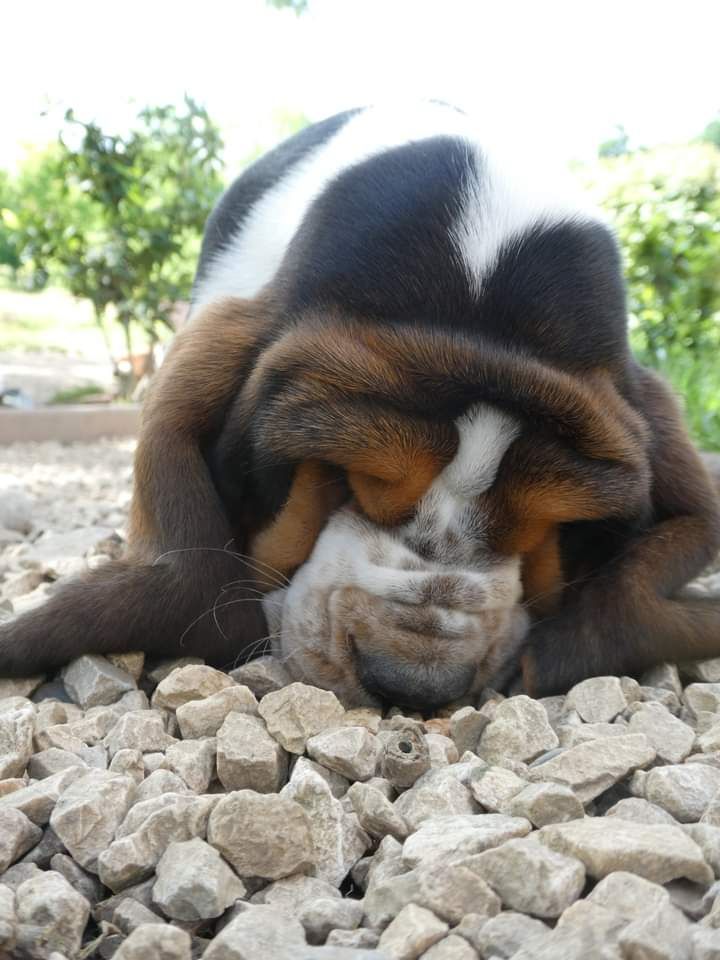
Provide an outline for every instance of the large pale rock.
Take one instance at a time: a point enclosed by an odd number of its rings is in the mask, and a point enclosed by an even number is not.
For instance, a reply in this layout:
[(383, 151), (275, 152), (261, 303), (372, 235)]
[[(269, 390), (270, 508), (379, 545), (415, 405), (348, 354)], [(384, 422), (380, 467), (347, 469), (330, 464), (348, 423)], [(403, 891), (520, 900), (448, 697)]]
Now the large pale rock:
[(585, 680), (575, 685), (567, 695), (565, 703), (565, 710), (575, 710), (585, 723), (591, 723), (610, 722), (627, 707), (627, 700), (619, 677), (611, 676), (600, 676)]
[(403, 843), (402, 859), (407, 868), (439, 866), (461, 861), (469, 856), (500, 845), (511, 839), (525, 836), (531, 831), (530, 823), (524, 819), (495, 814), (481, 816), (460, 815), (456, 816), (439, 816), (427, 820)]
[(523, 817), (530, 821), (535, 827), (539, 828), (550, 823), (558, 823), (584, 817), (584, 807), (571, 788), (563, 784), (550, 782), (529, 784), (520, 791), (512, 795), (509, 800), (502, 805), (501, 812), (512, 817)]
[(15, 891), (9, 887), (0, 882), (0, 951), (5, 951), (7, 956), (11, 956), (10, 951), (15, 947), (17, 930), (17, 918), (15, 910)]
[(215, 736), (230, 713), (256, 715), (258, 707), (257, 699), (249, 688), (240, 684), (233, 684), (203, 699), (193, 700), (179, 706), (176, 711), (177, 722), (183, 738), (190, 739)]
[(695, 741), (695, 730), (675, 717), (665, 707), (658, 703), (644, 703), (634, 712), (629, 721), (629, 733), (643, 733), (652, 747), (656, 750), (658, 758), (665, 763), (678, 764), (689, 755)]
[(124, 776), (128, 776), (138, 785), (144, 780), (144, 772), (143, 755), (140, 751), (130, 748), (126, 748), (116, 752), (108, 768), (109, 772)]
[(193, 792), (200, 794), (206, 792), (215, 774), (216, 768), (216, 742), (212, 739), (186, 740), (174, 742), (167, 748), (162, 766), (176, 773)]
[(487, 726), (481, 736), (478, 751), (478, 755), (490, 763), (496, 763), (503, 759), (508, 758), (529, 762), (545, 752), (558, 746), (559, 741), (549, 722), (545, 709), (539, 702), (522, 695), (506, 699), (496, 707), (491, 723)]
[(306, 932), (308, 943), (313, 944), (323, 944), (331, 930), (336, 929), (354, 930), (360, 925), (364, 913), (362, 903), (356, 900), (334, 897), (332, 898), (321, 898), (308, 901), (300, 911), (298, 917)]
[(102, 771), (94, 770), (74, 782), (62, 793), (50, 817), (50, 825), (74, 859), (86, 869), (97, 873), (97, 857), (108, 848), (134, 797), (136, 786), (132, 779)]
[(427, 951), (423, 955), (424, 960), (476, 960), (477, 954), (464, 938), (454, 933), (451, 933), (438, 942)]
[(73, 889), (61, 875), (52, 871), (48, 871), (21, 884), (16, 890), (18, 928), (17, 933), (17, 949), (19, 957), (30, 957), (34, 960), (49, 958), (53, 951), (60, 951), (70, 958), (76, 957), (80, 949), (82, 936), (90, 914), (90, 906), (87, 900)]
[(313, 845), (310, 819), (301, 805), (284, 796), (260, 794), (250, 790), (241, 790), (227, 795), (220, 800), (213, 811), (208, 824), (208, 840), (229, 862), (241, 877), (262, 877), (273, 880), (296, 873), (311, 872), (315, 864), (316, 852)]
[(442, 939), (448, 931), (448, 925), (439, 919), (427, 909), (409, 903), (389, 925), (380, 937), (379, 946), (381, 953), (391, 960), (414, 960), (419, 957), (435, 943)]
[(347, 796), (362, 828), (373, 837), (380, 839), (388, 834), (399, 840), (404, 840), (410, 831), (404, 819), (395, 807), (379, 789), (367, 783), (354, 783), (347, 792)]
[(265, 724), (259, 717), (237, 712), (230, 712), (219, 729), (217, 743), (217, 767), (218, 777), (226, 790), (250, 789), (260, 793), (274, 793), (280, 790), (287, 778), (288, 754), (267, 731)]
[(153, 900), (162, 910), (165, 915), (176, 920), (192, 921), (218, 917), (237, 900), (245, 897), (246, 889), (243, 883), (224, 861), (216, 849), (198, 837), (189, 841), (172, 843), (163, 854), (156, 868), (157, 879), (153, 888)]
[(694, 683), (685, 688), (683, 698), (686, 704), (693, 714), (698, 715), (702, 712), (706, 712), (716, 714), (720, 709), (720, 682), (711, 682), (707, 683)]
[(173, 960), (191, 960), (191, 936), (185, 931), (166, 924), (156, 923), (145, 923), (136, 928), (113, 955), (113, 960)]
[(326, 881), (316, 877), (298, 874), (272, 882), (252, 896), (251, 900), (252, 904), (263, 904), (272, 906), (285, 915), (291, 917), (297, 917), (301, 912), (306, 904), (315, 900), (333, 898), (340, 899), (341, 895), (337, 888)]
[(298, 757), (293, 765), (289, 781), (293, 782), (304, 777), (310, 769), (321, 776), (327, 783), (333, 795), (338, 799), (342, 797), (347, 793), (350, 783), (346, 778), (305, 757)]
[(476, 813), (478, 808), (469, 790), (455, 775), (453, 768), (460, 764), (448, 767), (431, 769), (421, 776), (410, 789), (405, 791), (394, 804), (395, 810), (407, 823), (411, 830), (416, 830), (425, 820), (442, 815), (460, 815)]
[(720, 929), (712, 929), (695, 925), (692, 930), (692, 936), (693, 960), (716, 960), (720, 955)]
[(162, 718), (157, 712), (146, 710), (127, 712), (121, 716), (103, 739), (103, 743), (111, 757), (121, 749), (135, 749), (144, 753), (153, 752), (163, 752), (171, 745), (176, 742), (175, 738), (168, 735), (165, 729)]
[(117, 891), (136, 883), (150, 876), (161, 856), (170, 843), (205, 836), (209, 815), (218, 798), (171, 794), (163, 794), (156, 798), (134, 805), (116, 832), (116, 838), (98, 858), (98, 873), (102, 882), (112, 890)]
[(132, 651), (123, 653), (110, 653), (106, 654), (107, 659), (115, 666), (125, 671), (131, 675), (136, 682), (139, 680), (142, 674), (145, 662), (145, 654), (141, 651)]
[(414, 903), (430, 910), (441, 919), (456, 925), (470, 912), (478, 912), (487, 917), (496, 915), (501, 909), (501, 900), (479, 873), (462, 863), (456, 864), (423, 866), (405, 873), (378, 879), (373, 877), (363, 902), (369, 923), (375, 928), (384, 928), (408, 903)]
[(292, 682), (292, 678), (287, 670), (280, 660), (272, 656), (261, 656), (231, 671), (230, 676), (239, 684), (247, 686), (258, 699), (263, 698), (266, 694), (277, 691), (287, 686)]
[[(332, 947), (349, 948), (355, 950), (369, 950), (373, 949), (378, 945), (379, 939), (379, 935), (374, 930), (363, 928), (355, 930), (335, 930), (331, 931), (326, 940), (326, 947), (334, 946)], [(372, 958), (372, 954), (365, 953), (366, 960), (380, 960), (380, 957)], [(343, 956), (352, 957), (353, 955), (344, 954)]]
[(19, 777), (24, 773), (33, 751), (34, 713), (31, 708), (27, 709), (22, 708), (10, 710), (0, 713), (0, 779)]
[(512, 957), (524, 946), (528, 946), (535, 938), (538, 943), (550, 933), (549, 928), (541, 921), (513, 911), (504, 911), (482, 925), (475, 940), (478, 949), (482, 957), (491, 957), (505, 960)]
[(559, 933), (566, 934), (574, 931), (581, 935), (588, 930), (595, 936), (601, 937), (605, 948), (612, 948), (611, 956), (617, 956), (619, 934), (628, 923), (625, 919), (613, 913), (602, 906), (586, 899), (577, 901), (565, 910), (557, 923), (555, 930)]
[(0, 702), (7, 699), (15, 696), (24, 697), (29, 697), (42, 683), (44, 679), (44, 675), (35, 675), (35, 676), (23, 678), (0, 678)]
[(478, 854), (462, 862), (475, 871), (498, 893), (505, 907), (539, 917), (556, 918), (581, 895), (585, 881), (585, 868), (578, 859), (557, 853), (532, 838), (509, 840), (500, 846)]
[(619, 801), (606, 811), (605, 816), (610, 817), (617, 817), (623, 820), (646, 824), (664, 824), (677, 825), (677, 820), (660, 807), (640, 797), (629, 797)]
[(680, 822), (689, 823), (699, 821), (709, 804), (720, 789), (720, 769), (708, 765), (696, 763), (657, 767), (649, 771), (644, 787), (645, 798), (665, 810)]
[(633, 770), (649, 765), (655, 759), (655, 751), (643, 735), (635, 734), (615, 738), (594, 740), (568, 749), (543, 763), (531, 768), (530, 776), (533, 781), (548, 781), (563, 783), (572, 788), (581, 802), (586, 803), (603, 793)]
[(40, 841), (42, 837), (42, 831), (25, 816), (20, 810), (9, 807), (0, 806), (0, 876), (13, 863)]
[(203, 664), (191, 664), (174, 670), (158, 684), (152, 699), (152, 707), (162, 707), (173, 710), (191, 701), (198, 700), (214, 695), (223, 689), (234, 685), (235, 681), (225, 673)]
[(281, 797), (290, 799), (300, 805), (306, 813), (310, 831), (316, 875), (336, 886), (340, 885), (354, 864), (360, 859), (371, 844), (370, 838), (361, 827), (355, 814), (346, 812), (341, 802), (333, 796), (325, 780), (309, 769), (304, 777), (289, 782), (282, 792)]
[(32, 532), (34, 524), (33, 517), (35, 506), (33, 499), (28, 495), (26, 491), (18, 487), (3, 487), (0, 499), (0, 528), (13, 531), (26, 535)]
[(375, 737), (366, 728), (359, 726), (344, 726), (337, 729), (323, 732), (308, 739), (306, 749), (311, 758), (333, 771), (353, 781), (365, 781), (374, 775), (379, 746)]
[(74, 767), (78, 765), (88, 766), (85, 760), (79, 755), (57, 748), (53, 747), (34, 754), (28, 763), (27, 772), (29, 777), (36, 780), (45, 778), (70, 767)]
[(520, 777), (511, 770), (501, 767), (490, 767), (478, 770), (470, 779), (470, 788), (474, 798), (487, 812), (500, 812), (512, 798), (523, 790), (527, 785), (527, 781)]
[(449, 730), (450, 736), (454, 742), (460, 755), (469, 750), (476, 754), (481, 735), (490, 721), (488, 717), (471, 706), (467, 706), (455, 711), (450, 718)]
[(298, 920), (279, 913), (271, 906), (251, 905), (240, 912), (218, 933), (203, 955), (203, 960), (257, 960), (261, 958), (276, 960), (300, 960), (307, 949), (304, 929)]
[(77, 778), (87, 773), (87, 768), (83, 764), (60, 771), (56, 774), (0, 797), (0, 808), (11, 807), (19, 810), (25, 814), (33, 823), (41, 826), (47, 823), (54, 807), (63, 791)]
[(588, 900), (627, 920), (631, 920), (650, 915), (658, 909), (670, 905), (670, 896), (663, 886), (626, 871), (619, 870), (611, 873), (600, 880), (588, 896)]
[(52, 856), (49, 866), (54, 871), (61, 874), (75, 890), (87, 899), (89, 903), (93, 906), (104, 897), (104, 888), (97, 878), (84, 870), (67, 854), (59, 852)]
[(309, 739), (325, 730), (338, 726), (343, 719), (344, 709), (333, 692), (309, 686), (299, 682), (295, 682), (275, 692), (268, 693), (260, 702), (258, 709), (260, 715), (265, 721), (269, 732), (289, 753), (302, 754)]
[(175, 773), (161, 767), (148, 774), (136, 789), (135, 802), (140, 803), (167, 793), (190, 794), (190, 790), (182, 779)]
[(431, 767), (441, 766), (456, 763), (459, 758), (459, 754), (455, 744), (449, 737), (436, 733), (427, 733), (424, 738), (428, 748), (430, 759)]
[(697, 844), (686, 835), (680, 826), (662, 825), (646, 825), (624, 821), (616, 817), (592, 818), (584, 819), (546, 826), (539, 831), (538, 838), (556, 851), (575, 857), (583, 862), (589, 875), (599, 879), (614, 871), (625, 870), (663, 885), (673, 879), (684, 877), (695, 882), (709, 884), (714, 877)]
[(714, 872), (716, 877), (720, 877), (720, 828), (706, 823), (683, 824), (684, 831), (700, 848), (706, 861)]
[(623, 955), (627, 957), (651, 957), (658, 960), (690, 960), (692, 953), (692, 941), (690, 925), (681, 911), (671, 904), (667, 904), (631, 922), (619, 933), (619, 942)]
[(119, 700), (123, 694), (136, 688), (135, 680), (128, 672), (115, 666), (102, 656), (94, 655), (84, 655), (70, 663), (62, 672), (63, 683), (72, 700), (84, 710), (94, 706), (111, 704)]

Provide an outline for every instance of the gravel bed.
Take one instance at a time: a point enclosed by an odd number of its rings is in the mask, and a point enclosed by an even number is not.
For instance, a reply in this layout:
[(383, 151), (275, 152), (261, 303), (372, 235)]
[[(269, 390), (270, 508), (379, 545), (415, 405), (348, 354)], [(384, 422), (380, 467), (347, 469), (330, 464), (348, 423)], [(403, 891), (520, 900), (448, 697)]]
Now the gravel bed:
[[(83, 656), (56, 677), (0, 682), (0, 958), (155, 960), (361, 959), (414, 960), (652, 958), (659, 960), (710, 960), (720, 955), (720, 661), (657, 667), (639, 679), (600, 676), (577, 685), (567, 695), (536, 700), (486, 690), (478, 703), (451, 705), (432, 718), (368, 709), (346, 710), (332, 693), (292, 681), (280, 664), (266, 656), (225, 674), (194, 659), (147, 663), (141, 653), (115, 657)], [(106, 443), (84, 446), (20, 445), (0, 451), (0, 611), (24, 610), (43, 600), (63, 578), (119, 552), (129, 491), (132, 443)], [(720, 577), (712, 573), (697, 588), (720, 592)]]

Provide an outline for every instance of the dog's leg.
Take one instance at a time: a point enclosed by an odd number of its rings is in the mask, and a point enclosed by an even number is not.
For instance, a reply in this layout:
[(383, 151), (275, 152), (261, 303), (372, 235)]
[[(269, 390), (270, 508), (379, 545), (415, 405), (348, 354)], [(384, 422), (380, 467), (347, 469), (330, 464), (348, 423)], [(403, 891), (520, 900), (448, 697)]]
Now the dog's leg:
[(561, 611), (555, 618), (541, 621), (533, 630), (523, 664), (526, 687), (536, 695), (560, 692), (585, 677), (602, 674), (635, 673), (657, 662), (707, 658), (720, 655), (720, 600), (683, 595), (682, 588), (711, 561), (720, 547), (720, 506), (711, 480), (682, 425), (681, 415), (669, 389), (660, 379), (644, 370), (640, 375), (646, 417), (655, 432), (651, 451), (653, 524), (628, 543), (618, 559), (566, 593)]
[[(45, 605), (0, 626), (0, 675), (22, 675), (52, 669), (83, 653), (143, 650), (152, 655), (196, 654), (216, 663), (231, 663), (242, 649), (266, 632), (258, 591), (247, 586), (255, 578), (255, 566), (226, 548), (238, 531), (232, 530), (202, 454), (203, 437), (214, 428), (243, 382), (255, 341), (269, 321), (263, 305), (244, 301), (223, 301), (204, 310), (176, 339), (147, 399), (135, 463), (135, 475), (127, 560), (109, 564), (63, 586)], [(237, 588), (222, 593), (224, 587), (238, 580)]]

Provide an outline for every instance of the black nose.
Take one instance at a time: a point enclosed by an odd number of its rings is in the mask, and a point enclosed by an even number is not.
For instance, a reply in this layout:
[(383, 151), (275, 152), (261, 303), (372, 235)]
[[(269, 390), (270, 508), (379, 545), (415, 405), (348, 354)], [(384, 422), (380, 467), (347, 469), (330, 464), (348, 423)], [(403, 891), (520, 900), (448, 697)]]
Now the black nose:
[(464, 695), (472, 684), (475, 674), (475, 667), (467, 664), (435, 664), (431, 666), (412, 664), (389, 655), (364, 654), (356, 650), (356, 661), (360, 682), (370, 694), (390, 704), (422, 711), (433, 710)]

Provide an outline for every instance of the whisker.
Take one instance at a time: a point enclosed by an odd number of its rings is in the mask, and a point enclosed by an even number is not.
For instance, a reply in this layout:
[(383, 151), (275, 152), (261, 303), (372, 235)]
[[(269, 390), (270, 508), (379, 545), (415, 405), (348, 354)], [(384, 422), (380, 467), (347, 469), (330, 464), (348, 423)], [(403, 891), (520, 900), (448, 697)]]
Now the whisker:
[(268, 563), (258, 558), (243, 554), (236, 550), (232, 550), (232, 554), (245, 560), (246, 562), (261, 566), (287, 584), (289, 584), (290, 581), (288, 577)]
[(175, 548), (164, 552), (155, 558), (152, 565), (156, 565), (164, 559), (174, 554), (203, 551), (220, 553), (244, 563), (259, 576), (270, 579), (269, 575), (273, 574), (278, 580), (271, 580), (277, 587), (289, 585), (290, 581), (284, 574), (262, 561), (241, 553), (223, 548), (207, 547), (188, 547), (186, 548)]

